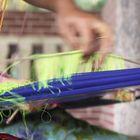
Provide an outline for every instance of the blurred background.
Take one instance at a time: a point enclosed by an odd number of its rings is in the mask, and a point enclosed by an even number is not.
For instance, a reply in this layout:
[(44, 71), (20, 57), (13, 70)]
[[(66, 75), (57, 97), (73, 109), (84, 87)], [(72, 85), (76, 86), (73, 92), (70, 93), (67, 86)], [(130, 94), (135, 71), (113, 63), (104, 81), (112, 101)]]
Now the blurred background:
[[(57, 28), (55, 24), (55, 15), (46, 10), (44, 10), (37, 8), (25, 3), (25, 2), (17, 0), (10, 0), (8, 4), (8, 8), (5, 14), (3, 26), (2, 28), (2, 32), (0, 32), (0, 50), (2, 50), (2, 53), (0, 57), (1, 60), (8, 59), (12, 59), (24, 57), (34, 54), (47, 53), (52, 53), (65, 51), (69, 50), (69, 48), (59, 36), (58, 37)], [(26, 79), (30, 79), (31, 77), (30, 69), (31, 65), (32, 62), (26, 61), (11, 69), (7, 72), (15, 78), (22, 79), (22, 78)], [(0, 71), (3, 71), (7, 66), (11, 64), (11, 63), (0, 62)]]

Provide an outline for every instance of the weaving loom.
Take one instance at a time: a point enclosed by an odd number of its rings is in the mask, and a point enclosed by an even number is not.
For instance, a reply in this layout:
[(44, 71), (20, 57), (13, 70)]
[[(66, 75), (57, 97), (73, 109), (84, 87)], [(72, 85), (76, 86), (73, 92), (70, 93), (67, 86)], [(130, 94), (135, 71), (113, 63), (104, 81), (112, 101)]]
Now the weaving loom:
[[(103, 66), (97, 71), (104, 71), (106, 72), (91, 72), (95, 70), (93, 64), (99, 56), (99, 55), (94, 56), (90, 57), (85, 63), (82, 59), (82, 54), (79, 50), (74, 52), (70, 52), (57, 54), (45, 55), (34, 55), (28, 58), (24, 58), (23, 60), (29, 59), (38, 61), (38, 63), (42, 62), (42, 66), (35, 64), (37, 71), (38, 78), (38, 82), (30, 82), (21, 84), (9, 83), (5, 83), (1, 84), (0, 89), (0, 105), (3, 106), (10, 104), (15, 105), (21, 103), (26, 103), (34, 101), (42, 100), (47, 99), (47, 103), (54, 103), (61, 104), (77, 102), (79, 108), (80, 101), (84, 102), (85, 100), (93, 98), (94, 101), (93, 104), (96, 105), (106, 104), (119, 102), (121, 100), (108, 100), (99, 98), (101, 95), (105, 95), (107, 92), (111, 92), (115, 89), (124, 88), (134, 86), (139, 86), (139, 69), (134, 69), (118, 71), (115, 69), (124, 69), (124, 60), (119, 57), (115, 59), (116, 56), (110, 55)], [(3, 19), (7, 4), (7, 0), (1, 0), (0, 3), (1, 6), (0, 11), (2, 11), (2, 15), (0, 21), (0, 28), (2, 27)], [(112, 69), (115, 71), (106, 71)], [(96, 96), (98, 99), (95, 100)], [(106, 3), (102, 1), (101, 3)], [(43, 58), (47, 58), (47, 60)], [(115, 61), (115, 63), (112, 62)]]
[[(91, 56), (88, 60), (83, 62), (82, 55), (81, 51), (73, 51), (75, 52), (70, 52), (54, 54), (40, 55), (34, 55), (27, 58), (20, 59), (22, 60), (35, 60), (34, 65), (36, 69), (37, 81), (31, 82), (31, 81), (20, 83), (11, 83), (9, 82), (0, 84), (0, 104), (1, 110), (8, 110), (13, 109), (15, 110), (10, 118), (5, 118), (5, 114), (1, 114), (1, 124), (4, 120), (8, 124), (10, 123), (12, 118), (17, 114), (18, 110), (28, 110), (28, 105), (41, 103), (40, 107), (47, 106), (55, 104), (60, 108), (81, 108), (91, 106), (107, 105), (110, 104), (119, 103), (123, 101), (131, 101), (135, 99), (132, 97), (134, 93), (126, 89), (129, 87), (136, 87), (137, 90), (140, 83), (140, 68), (124, 69), (124, 59), (114, 55), (110, 54), (106, 59), (102, 67), (99, 69), (93, 72), (94, 68), (93, 62), (98, 58), (98, 54)], [(95, 129), (98, 134), (100, 132), (101, 134), (96, 137), (103, 137), (104, 140), (106, 136), (102, 133), (105, 133), (108, 140), (108, 136), (111, 135), (111, 137), (118, 138), (121, 140), (128, 138), (125, 136), (116, 134), (109, 131), (105, 132), (101, 129), (95, 128), (94, 133), (94, 139), (96, 136)], [(119, 96), (111, 99), (101, 98), (107, 95), (116, 95), (116, 90), (117, 92), (119, 88)], [(59, 62), (64, 62), (68, 62), (68, 60), (75, 60), (74, 63), (61, 63)], [(14, 132), (6, 131), (9, 134), (15, 135)], [(39, 75), (41, 71), (44, 74)], [(41, 66), (43, 63), (43, 69)], [(120, 70), (114, 70), (118, 68)], [(0, 136), (5, 136), (4, 134)], [(3, 73), (0, 74), (3, 75)]]
[(1, 94), (0, 98), (5, 98), (9, 102), (15, 102), (19, 103), (35, 101), (40, 100), (48, 99), (47, 103), (59, 103), (75, 101), (81, 100), (93, 97), (100, 96), (106, 94), (107, 91), (112, 90), (118, 88), (124, 88), (132, 86), (136, 86), (140, 85), (140, 79), (139, 81), (140, 75), (139, 76), (140, 69), (129, 69), (131, 70), (114, 71), (93, 73), (95, 72), (81, 74), (72, 76), (70, 80), (66, 79), (55, 79), (48, 83), (48, 87), (39, 89), (39, 84), (38, 82), (17, 88), (13, 89), (2, 94)]
[[(52, 103), (59, 104), (60, 106), (65, 104), (70, 103), (76, 107), (76, 103), (79, 107), (80, 101), (85, 103), (81, 105), (83, 106), (89, 104), (88, 99), (90, 99), (90, 105), (102, 105), (119, 102), (121, 100), (109, 100), (100, 98), (105, 95), (109, 92), (116, 94), (116, 92), (111, 92), (121, 88), (125, 88), (135, 86), (140, 86), (140, 69), (138, 68), (118, 70), (111, 70), (107, 71), (108, 67), (108, 64), (114, 62), (114, 68), (111, 64), (112, 69), (118, 69), (123, 67), (124, 60), (120, 59), (115, 62), (116, 57), (112, 55), (108, 56), (102, 68), (100, 68), (100, 72), (93, 72), (93, 64), (94, 60), (98, 58), (98, 55), (89, 57), (89, 60), (83, 63), (82, 58), (82, 53), (79, 51), (75, 51), (73, 52), (61, 53), (49, 55), (35, 55), (30, 58), (36, 60), (36, 68), (40, 74), (38, 81), (34, 82), (26, 82), (22, 84), (6, 83), (1, 84), (0, 97), (0, 105), (3, 106), (10, 104), (15, 105), (21, 103), (25, 103), (43, 100), (46, 100), (47, 103)], [(121, 94), (124, 96), (125, 95), (129, 97), (132, 93), (126, 92)], [(40, 64), (42, 62), (44, 69), (39, 69), (41, 67), (37, 63)], [(76, 61), (73, 63), (65, 63), (69, 60)], [(64, 63), (60, 65), (60, 62), (62, 62), (65, 61)], [(44, 71), (44, 75), (42, 75), (43, 71)], [(85, 101), (87, 100), (87, 104)]]

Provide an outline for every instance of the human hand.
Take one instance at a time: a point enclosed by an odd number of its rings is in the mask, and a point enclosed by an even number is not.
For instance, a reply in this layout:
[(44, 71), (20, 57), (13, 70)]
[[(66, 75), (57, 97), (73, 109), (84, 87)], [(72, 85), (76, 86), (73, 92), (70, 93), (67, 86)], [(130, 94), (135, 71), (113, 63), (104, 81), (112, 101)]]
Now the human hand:
[(112, 51), (113, 39), (113, 35), (111, 30), (109, 26), (98, 18), (98, 17), (90, 13), (88, 13), (81, 11), (68, 3), (64, 4), (64, 0), (62, 4), (60, 4), (59, 8), (56, 10), (57, 16), (58, 25), (60, 34), (71, 46), (74, 50), (79, 49), (83, 50), (85, 56), (88, 56), (94, 53), (94, 52), (98, 52), (101, 53), (99, 60), (96, 63), (97, 66), (102, 63), (107, 53), (111, 52)]

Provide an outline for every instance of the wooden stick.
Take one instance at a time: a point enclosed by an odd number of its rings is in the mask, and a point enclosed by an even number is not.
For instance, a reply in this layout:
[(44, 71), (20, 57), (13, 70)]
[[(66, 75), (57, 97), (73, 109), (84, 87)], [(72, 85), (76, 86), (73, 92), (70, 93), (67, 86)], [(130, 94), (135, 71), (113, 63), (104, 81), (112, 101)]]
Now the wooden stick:
[(19, 110), (20, 109), (16, 109), (10, 117), (6, 120), (6, 124), (10, 124), (10, 123), (14, 118), (18, 112)]

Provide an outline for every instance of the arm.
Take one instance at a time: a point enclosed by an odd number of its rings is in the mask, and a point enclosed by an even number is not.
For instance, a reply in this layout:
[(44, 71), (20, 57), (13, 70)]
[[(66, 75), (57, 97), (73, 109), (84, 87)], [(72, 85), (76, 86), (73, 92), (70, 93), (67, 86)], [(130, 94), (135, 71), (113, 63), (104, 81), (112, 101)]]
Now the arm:
[(38, 7), (47, 9), (54, 10), (55, 8), (55, 1), (57, 0), (24, 0), (25, 2), (29, 2), (28, 3)]
[(25, 2), (29, 2), (28, 3), (38, 7), (48, 9), (56, 12), (56, 10), (57, 12), (59, 8), (63, 8), (64, 10), (65, 6), (71, 8), (76, 8), (74, 5), (73, 0), (24, 0)]

